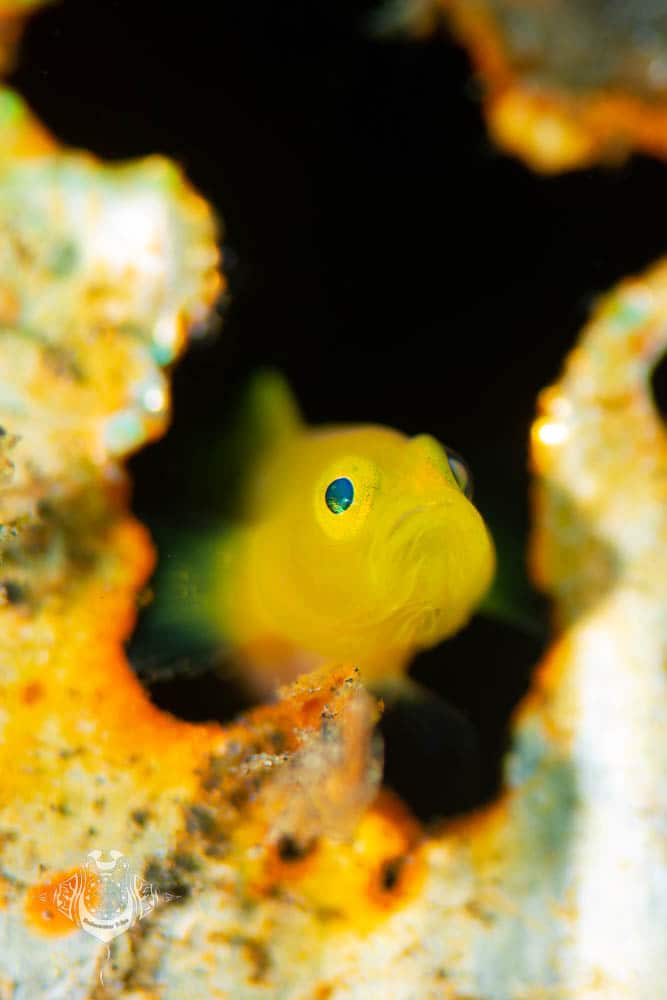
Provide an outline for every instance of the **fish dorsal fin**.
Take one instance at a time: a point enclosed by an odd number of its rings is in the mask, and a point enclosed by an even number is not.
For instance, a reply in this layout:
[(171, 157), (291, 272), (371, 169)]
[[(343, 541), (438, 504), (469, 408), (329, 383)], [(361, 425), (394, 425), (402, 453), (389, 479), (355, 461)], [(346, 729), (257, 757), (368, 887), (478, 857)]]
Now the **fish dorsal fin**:
[(249, 442), (256, 454), (260, 454), (282, 444), (287, 439), (302, 428), (303, 422), (296, 400), (284, 376), (276, 370), (268, 369), (257, 372), (251, 379), (246, 392), (242, 415), (243, 421), (254, 440)]
[(275, 369), (259, 370), (252, 376), (240, 404), (232, 445), (237, 457), (237, 466), (240, 470), (237, 515), (251, 519), (258, 513), (261, 506), (261, 485), (262, 471), (270, 460), (295, 436), (300, 432), (304, 425), (296, 400), (284, 376)]

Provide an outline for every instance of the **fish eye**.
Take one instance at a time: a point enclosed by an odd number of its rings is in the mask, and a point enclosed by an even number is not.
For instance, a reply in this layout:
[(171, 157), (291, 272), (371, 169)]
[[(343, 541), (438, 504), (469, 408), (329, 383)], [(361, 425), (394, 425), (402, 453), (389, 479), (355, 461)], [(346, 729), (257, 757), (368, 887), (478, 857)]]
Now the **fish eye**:
[(472, 499), (473, 489), (472, 475), (468, 466), (460, 455), (450, 449), (446, 449), (449, 466), (458, 486), (468, 499)]
[(330, 511), (335, 514), (342, 514), (349, 508), (354, 499), (354, 486), (351, 480), (346, 477), (341, 477), (332, 481), (327, 488), (325, 494), (325, 501)]

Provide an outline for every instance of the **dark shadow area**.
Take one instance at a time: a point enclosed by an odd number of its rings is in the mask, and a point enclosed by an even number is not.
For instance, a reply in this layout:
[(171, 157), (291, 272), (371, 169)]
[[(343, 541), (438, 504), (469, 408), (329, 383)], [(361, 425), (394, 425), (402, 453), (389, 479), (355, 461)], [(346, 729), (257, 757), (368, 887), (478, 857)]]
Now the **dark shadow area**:
[(219, 673), (215, 669), (199, 670), (192, 660), (186, 665), (182, 665), (178, 673), (147, 684), (151, 699), (157, 706), (187, 721), (198, 722), (216, 721), (221, 722), (230, 721), (253, 705), (242, 685), (234, 679)]
[[(508, 746), (510, 715), (528, 689), (533, 670), (544, 651), (546, 640), (520, 631), (504, 624), (478, 616), (463, 630), (435, 649), (419, 656), (410, 672), (413, 677), (448, 703), (467, 720), (476, 736), (479, 756), (479, 780), (475, 805), (493, 798), (500, 785), (502, 758)], [(410, 802), (430, 795), (433, 808), (429, 818), (433, 818), (438, 814), (447, 815), (454, 800), (448, 800), (447, 783), (452, 780), (449, 773), (456, 765), (455, 755), (442, 756), (437, 763), (425, 760), (422, 768), (411, 768), (406, 759), (401, 761), (399, 781)], [(398, 780), (389, 774), (390, 784)]]
[(384, 741), (385, 759), (384, 782), (395, 791), (421, 820), (428, 821), (465, 812), (481, 801), (483, 760), (480, 737), (470, 718), (432, 692), (429, 697), (418, 703), (407, 698), (387, 706), (380, 722), (380, 728)]
[(667, 425), (667, 351), (659, 361), (653, 370), (651, 378), (651, 388), (655, 405), (663, 420)]

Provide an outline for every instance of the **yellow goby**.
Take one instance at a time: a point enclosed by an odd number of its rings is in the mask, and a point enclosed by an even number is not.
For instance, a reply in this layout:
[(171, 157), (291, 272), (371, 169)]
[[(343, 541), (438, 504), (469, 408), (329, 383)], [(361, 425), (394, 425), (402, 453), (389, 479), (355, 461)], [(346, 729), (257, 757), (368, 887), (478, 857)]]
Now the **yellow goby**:
[(461, 458), (426, 434), (411, 438), (396, 430), (374, 425), (309, 427), (303, 421), (283, 379), (268, 374), (258, 381), (255, 391), (269, 428), (270, 438), (244, 488), (241, 525), (225, 536), (215, 555), (213, 604), (222, 634), (261, 687), (270, 687), (328, 661), (348, 662), (359, 667), (364, 681), (390, 680), (399, 676), (416, 652), (435, 645), (464, 625), (490, 586), (495, 566), (494, 547), (484, 522), (468, 495), (469, 474)]

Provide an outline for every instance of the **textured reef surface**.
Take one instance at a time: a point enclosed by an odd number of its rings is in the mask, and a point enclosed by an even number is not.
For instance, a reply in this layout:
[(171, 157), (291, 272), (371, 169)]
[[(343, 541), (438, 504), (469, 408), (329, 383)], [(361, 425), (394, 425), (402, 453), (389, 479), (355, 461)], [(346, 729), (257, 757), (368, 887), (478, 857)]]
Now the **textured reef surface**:
[[(662, 0), (589, 0), (436, 0), (435, 5), (446, 12), (454, 31), (470, 52), (486, 89), (485, 108), (491, 132), (499, 145), (523, 158), (532, 168), (547, 172), (584, 166), (600, 161), (617, 161), (635, 149), (665, 158), (667, 154), (667, 10)], [(413, 15), (424, 17), (424, 3), (413, 6)]]
[[(531, 558), (536, 578), (553, 599), (556, 637), (515, 719), (502, 794), (491, 808), (433, 831), (421, 828), (396, 799), (379, 789), (380, 758), (373, 734), (378, 709), (350, 664), (335, 664), (284, 689), (279, 700), (227, 726), (185, 723), (153, 706), (122, 652), (155, 558), (149, 536), (129, 512), (124, 457), (163, 430), (169, 417), (168, 366), (203, 326), (222, 288), (213, 213), (173, 166), (158, 158), (114, 169), (56, 146), (14, 95), (5, 92), (0, 178), (0, 545), (2, 592), (0, 611), (0, 999), (147, 1000), (289, 998), (293, 1000), (656, 1000), (667, 996), (667, 852), (667, 697), (665, 671), (667, 635), (667, 436), (650, 391), (650, 372), (667, 344), (667, 263), (623, 284), (600, 303), (555, 385), (542, 395), (532, 434), (535, 524)], [(83, 931), (63, 912), (62, 885), (71, 884), (91, 850), (120, 851), (163, 902), (107, 941)]]

